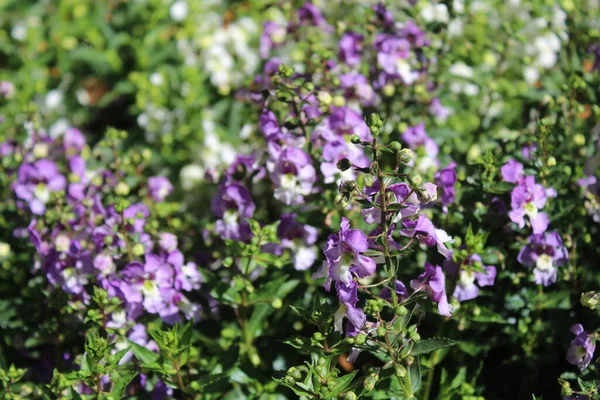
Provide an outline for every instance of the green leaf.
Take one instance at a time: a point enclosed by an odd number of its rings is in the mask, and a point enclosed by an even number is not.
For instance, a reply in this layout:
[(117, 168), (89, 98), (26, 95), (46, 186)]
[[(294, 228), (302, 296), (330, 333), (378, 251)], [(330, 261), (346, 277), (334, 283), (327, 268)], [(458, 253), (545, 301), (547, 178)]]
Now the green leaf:
[(290, 280), (288, 276), (282, 276), (258, 288), (249, 296), (248, 300), (252, 303), (266, 301), (270, 301), (276, 298), (283, 298), (293, 290), (298, 284), (300, 280)]
[(430, 339), (425, 339), (415, 343), (410, 353), (411, 356), (415, 356), (429, 353), (436, 350), (452, 346), (458, 342), (447, 338), (432, 338)]
[(132, 351), (134, 355), (143, 365), (147, 365), (152, 364), (157, 362), (159, 358), (159, 354), (155, 353), (144, 347), (136, 343), (130, 341)]
[(138, 375), (138, 371), (128, 371), (119, 376), (118, 380), (114, 384), (111, 391), (111, 396), (114, 400), (118, 400), (122, 398), (125, 390), (131, 381)]
[(484, 185), (484, 189), (489, 193), (496, 194), (503, 194), (508, 192), (513, 189), (515, 185), (511, 183), (507, 182), (497, 182), (490, 184)]
[(220, 373), (216, 374), (213, 374), (205, 376), (195, 381), (191, 382), (190, 386), (194, 390), (200, 392), (206, 387), (229, 377), (229, 374), (225, 373)]
[(285, 386), (289, 388), (296, 394), (299, 396), (306, 396), (309, 398), (314, 398), (314, 394), (309, 391), (299, 387), (296, 385), (291, 385), (287, 383), (282, 379), (275, 379), (276, 383), (277, 382), (281, 385)]
[(258, 337), (262, 333), (263, 325), (264, 321), (271, 312), (271, 306), (267, 304), (261, 304), (257, 305), (248, 323), (247, 328), (253, 338)]
[(421, 385), (422, 377), (419, 359), (417, 358), (409, 368), (408, 370), (409, 378), (411, 383), (411, 387), (413, 392), (417, 392), (419, 389)]
[(358, 372), (358, 370), (355, 370), (350, 373), (339, 378), (336, 382), (332, 389), (326, 393), (325, 397), (329, 398), (338, 396), (342, 392), (348, 387), (355, 376)]
[(130, 346), (127, 347), (119, 351), (113, 355), (109, 356), (109, 360), (108, 365), (109, 368), (113, 368), (117, 366), (120, 361), (127, 353), (130, 349)]

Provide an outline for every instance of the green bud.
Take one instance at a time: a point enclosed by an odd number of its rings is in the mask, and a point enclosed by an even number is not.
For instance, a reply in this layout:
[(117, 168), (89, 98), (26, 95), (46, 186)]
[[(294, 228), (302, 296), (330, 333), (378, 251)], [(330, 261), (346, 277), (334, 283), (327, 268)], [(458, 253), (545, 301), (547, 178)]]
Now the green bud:
[(395, 314), (399, 316), (406, 316), (408, 313), (408, 309), (404, 306), (400, 306), (395, 309)]
[(317, 361), (317, 365), (320, 366), (325, 366), (327, 364), (327, 360), (325, 358), (321, 357), (319, 357)]
[(580, 303), (584, 306), (591, 309), (595, 309), (600, 301), (600, 293), (595, 292), (591, 291), (593, 292), (586, 292), (581, 294)]
[(412, 341), (417, 342), (421, 340), (421, 339), (420, 335), (416, 332), (412, 332), (409, 337)]
[(369, 374), (365, 379), (364, 384), (364, 388), (368, 391), (372, 391), (377, 383), (380, 377), (376, 374)]
[(294, 367), (290, 367), (292, 368), (288, 369), (287, 374), (296, 380), (298, 380), (302, 379), (302, 375), (301, 371), (298, 368)]
[(295, 380), (292, 376), (288, 375), (284, 379), (287, 384), (291, 385), (295, 384)]
[(313, 335), (313, 339), (317, 341), (323, 341), (325, 338), (321, 332), (315, 332)]
[(356, 337), (356, 342), (354, 342), (358, 345), (362, 345), (366, 342), (367, 336), (363, 333), (359, 333)]
[(354, 345), (356, 343), (356, 339), (353, 337), (346, 337), (345, 341), (349, 344), (352, 345)]
[(402, 149), (402, 146), (400, 142), (396, 141), (392, 141), (389, 145), (390, 148), (394, 150), (398, 151)]
[(380, 337), (384, 337), (386, 335), (387, 331), (386, 327), (382, 325), (377, 328), (377, 335)]
[(409, 173), (407, 177), (409, 183), (413, 186), (418, 186), (422, 183), (422, 179), (420, 175), (420, 174), (417, 173), (413, 171), (414, 172)]
[(281, 299), (280, 298), (276, 298), (271, 301), (271, 306), (276, 309), (280, 309), (282, 307), (283, 303)]
[(403, 163), (405, 164), (410, 162), (411, 161), (413, 157), (413, 153), (411, 149), (405, 148), (397, 152), (396, 154), (398, 162)]
[(556, 166), (557, 162), (556, 158), (552, 156), (550, 156), (547, 161), (548, 168), (549, 167), (551, 167)]
[(345, 400), (355, 400), (357, 399), (357, 395), (352, 391), (349, 391), (344, 394), (342, 398)]
[(144, 246), (140, 243), (136, 243), (132, 248), (132, 253), (136, 256), (142, 256), (145, 252)]
[(366, 186), (372, 186), (374, 183), (375, 178), (371, 175), (365, 175), (363, 179), (363, 181)]
[(362, 142), (361, 138), (356, 135), (353, 135), (350, 140), (352, 142), (350, 143), (357, 144), (361, 144)]
[(407, 372), (406, 368), (402, 365), (400, 364), (395, 367), (395, 375), (400, 378), (404, 378), (406, 376)]
[(283, 77), (286, 78), (287, 78), (291, 77), (294, 73), (294, 69), (287, 66), (283, 64), (280, 64), (278, 68), (278, 74)]

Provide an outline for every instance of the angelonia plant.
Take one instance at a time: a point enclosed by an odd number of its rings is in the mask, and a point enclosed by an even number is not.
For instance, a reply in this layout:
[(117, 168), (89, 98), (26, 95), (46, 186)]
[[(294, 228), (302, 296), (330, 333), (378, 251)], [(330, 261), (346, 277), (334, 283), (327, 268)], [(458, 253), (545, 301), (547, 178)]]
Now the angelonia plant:
[[(358, 2), (176, 2), (64, 3), (6, 8), (28, 18), (0, 22), (9, 53), (21, 54), (0, 75), (0, 333), (0, 399), (67, 399), (462, 399), (529, 398), (600, 399), (596, 342), (600, 337), (597, 239), (600, 235), (600, 106), (600, 5), (593, 2), (414, 1), (365, 4)], [(35, 88), (22, 77), (33, 71), (44, 77)], [(40, 25), (54, 39), (47, 41), (32, 29)], [(54, 21), (47, 21), (47, 10), (59, 11)], [(46, 54), (50, 61), (34, 61), (36, 54)], [(93, 127), (96, 116), (109, 112), (106, 118)]]

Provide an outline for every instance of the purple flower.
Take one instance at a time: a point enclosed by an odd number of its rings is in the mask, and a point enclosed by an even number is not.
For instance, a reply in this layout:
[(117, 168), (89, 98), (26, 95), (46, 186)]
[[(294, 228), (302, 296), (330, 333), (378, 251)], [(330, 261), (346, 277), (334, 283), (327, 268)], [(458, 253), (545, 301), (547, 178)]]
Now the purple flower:
[(453, 202), (454, 202), (456, 196), (455, 193), (455, 186), (457, 179), (456, 168), (456, 164), (453, 162), (446, 167), (438, 171), (435, 175), (435, 182), (438, 187), (441, 188), (442, 194), (441, 201), (444, 206), (446, 206)]
[(292, 252), (292, 261), (296, 270), (305, 270), (311, 267), (315, 262), (317, 257), (315, 244), (317, 240), (318, 231), (315, 227), (303, 224), (297, 221), (295, 214), (282, 214), (280, 223), (277, 230), (277, 235), (281, 242), (281, 247), (288, 249)]
[(300, 23), (323, 28), (326, 31), (332, 31), (332, 28), (328, 25), (320, 11), (315, 5), (309, 2), (305, 2), (303, 6), (299, 8), (297, 13)]
[(260, 37), (260, 55), (263, 59), (268, 58), (269, 54), (271, 50), (284, 42), (286, 33), (286, 28), (272, 21), (265, 22), (263, 27), (263, 31)]
[(439, 99), (440, 98), (434, 97), (429, 106), (429, 111), (432, 115), (441, 120), (444, 121), (446, 120), (450, 113), (448, 109), (442, 105)]
[(416, 291), (423, 290), (427, 292), (432, 300), (438, 303), (438, 314), (445, 316), (450, 317), (452, 310), (448, 302), (445, 287), (445, 276), (441, 267), (432, 265), (426, 262), (424, 267), (425, 271), (415, 279), (410, 282), (410, 287)]
[[(396, 280), (395, 286), (397, 295), (400, 300), (404, 299), (408, 297), (408, 293), (407, 289), (405, 285), (402, 281), (398, 280)], [(379, 297), (386, 299), (392, 298), (391, 297), (391, 290), (387, 287), (386, 287), (381, 290)]]
[(212, 199), (211, 206), (212, 211), (219, 219), (216, 223), (215, 232), (223, 238), (240, 241), (248, 241), (252, 235), (248, 224), (245, 218), (251, 218), (255, 210), (255, 206), (248, 190), (242, 184), (234, 183), (223, 183), (219, 188), (217, 195)]
[(275, 186), (274, 197), (279, 200), (288, 205), (304, 203), (304, 197), (309, 195), (313, 189), (313, 185), (316, 180), (316, 173), (309, 155), (300, 148), (289, 147), (284, 148), (273, 142), (269, 142), (268, 149), (270, 157), (267, 163), (267, 169), (271, 179)]
[(496, 278), (496, 267), (481, 265), (482, 272), (472, 266), (476, 263), (481, 263), (481, 256), (474, 254), (467, 257), (464, 261), (459, 270), (457, 265), (451, 260), (444, 261), (444, 268), (448, 274), (458, 274), (459, 278), (452, 297), (454, 297), (460, 302), (473, 299), (478, 296), (480, 287), (489, 286), (493, 286)]
[(327, 258), (326, 271), (320, 275), (328, 277), (325, 287), (328, 288), (332, 279), (337, 282), (340, 281), (347, 285), (353, 281), (352, 274), (362, 278), (372, 275), (376, 267), (374, 260), (360, 254), (368, 250), (369, 246), (367, 237), (362, 231), (355, 229), (350, 229), (350, 224), (348, 219), (344, 217), (340, 225), (340, 230), (338, 234), (333, 234), (329, 236), (323, 252)]
[(0, 96), (1, 96), (7, 99), (13, 97), (13, 96), (15, 92), (15, 88), (12, 82), (8, 81), (0, 81)]
[(530, 268), (534, 268), (535, 283), (548, 286), (557, 281), (557, 268), (567, 262), (568, 258), (567, 250), (557, 232), (546, 232), (543, 234), (537, 234), (531, 235), (528, 240), (530, 242), (522, 248), (518, 256), (518, 261), (523, 265)]
[(525, 224), (524, 217), (528, 215), (532, 228), (534, 234), (539, 234), (545, 232), (549, 223), (549, 219), (546, 213), (537, 211), (544, 207), (548, 198), (556, 196), (556, 192), (552, 189), (547, 190), (540, 184), (536, 184), (534, 176), (526, 176), (511, 192), (511, 206), (512, 210), (509, 212), (509, 216), (512, 221), (518, 224), (519, 228), (523, 228)]
[(394, 26), (394, 21), (392, 13), (388, 11), (384, 4), (381, 2), (372, 7), (376, 15), (377, 21), (387, 28), (390, 28)]
[(339, 58), (341, 62), (343, 62), (352, 67), (360, 63), (360, 60), (362, 48), (363, 36), (359, 34), (352, 32), (348, 32), (343, 35), (340, 40), (339, 45)]
[(571, 344), (567, 352), (567, 356), (566, 358), (568, 362), (579, 367), (582, 371), (587, 368), (593, 357), (595, 349), (595, 342), (596, 338), (591, 336), (590, 334), (586, 332), (581, 324), (575, 324), (570, 329), (571, 332), (576, 335)]
[(400, 234), (406, 237), (415, 238), (422, 244), (424, 244), (430, 247), (436, 246), (439, 253), (443, 255), (446, 258), (452, 258), (453, 251), (447, 248), (444, 243), (453, 243), (452, 238), (444, 231), (440, 229), (436, 229), (431, 221), (424, 215), (420, 215), (417, 220), (406, 220), (402, 222), (405, 228), (400, 230)]
[[(419, 163), (416, 168), (421, 171), (426, 171), (432, 166), (437, 168), (439, 164), (438, 158), (439, 148), (436, 142), (427, 135), (424, 122), (408, 128), (401, 135), (402, 140), (407, 144), (410, 149), (415, 150), (422, 148), (424, 151), (424, 156), (419, 158)], [(414, 164), (413, 160), (410, 164)]]
[(531, 160), (534, 158), (537, 148), (536, 144), (528, 144), (530, 145), (526, 145), (521, 149), (521, 153), (524, 159)]
[(161, 176), (157, 176), (148, 178), (148, 187), (150, 195), (155, 202), (161, 202), (173, 191), (173, 187), (169, 180), (165, 177)]
[(339, 75), (340, 83), (340, 88), (344, 90), (344, 97), (347, 99), (356, 99), (363, 104), (371, 104), (375, 98), (375, 92), (365, 76), (356, 72), (351, 72), (343, 74)]
[(405, 38), (409, 41), (412, 46), (417, 47), (421, 47), (429, 45), (429, 41), (426, 37), (426, 32), (420, 29), (414, 21), (408, 20), (402, 27), (399, 32), (401, 36)]
[(46, 208), (46, 204), (50, 199), (51, 193), (64, 190), (66, 186), (66, 180), (64, 176), (60, 174), (56, 165), (54, 162), (46, 159), (42, 159), (32, 163), (24, 163), (19, 167), (17, 175), (17, 181), (12, 185), (17, 198), (28, 203), (29, 208), (33, 214), (40, 215), (44, 215)]
[(65, 131), (63, 141), (63, 145), (65, 152), (69, 155), (74, 154), (78, 154), (82, 151), (84, 147), (86, 142), (85, 137), (80, 130), (74, 128), (70, 128)]
[(506, 182), (513, 183), (520, 183), (524, 176), (523, 171), (523, 165), (513, 159), (511, 159), (501, 167), (501, 174), (503, 178)]
[(142, 233), (145, 226), (146, 220), (149, 216), (150, 212), (147, 206), (141, 203), (135, 203), (126, 208), (123, 212), (123, 218), (132, 220), (131, 230), (137, 233)]
[(120, 282), (119, 287), (124, 299), (127, 303), (128, 309), (135, 310), (132, 317), (139, 313), (139, 306), (142, 306), (147, 312), (164, 316), (169, 316), (179, 311), (175, 304), (169, 301), (171, 297), (171, 291), (174, 291), (173, 287), (174, 281), (174, 271), (173, 267), (160, 257), (153, 254), (146, 254), (146, 263), (134, 262), (129, 263), (122, 272), (124, 280)]
[(409, 40), (395, 35), (387, 34), (378, 34), (375, 39), (373, 45), (377, 53), (377, 65), (381, 68), (382, 72), (380, 79), (384, 81), (389, 80), (399, 80), (408, 85), (413, 83), (419, 78), (419, 72), (412, 69), (410, 61), (411, 47)]

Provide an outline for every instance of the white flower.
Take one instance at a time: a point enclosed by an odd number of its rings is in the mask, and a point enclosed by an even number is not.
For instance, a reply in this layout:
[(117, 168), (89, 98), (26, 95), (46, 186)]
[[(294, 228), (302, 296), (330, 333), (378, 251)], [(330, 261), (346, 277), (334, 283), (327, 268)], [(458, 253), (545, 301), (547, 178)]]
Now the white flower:
[(158, 73), (154, 73), (150, 75), (150, 81), (153, 85), (158, 86), (162, 85), (164, 81), (162, 74)]
[(455, 76), (460, 77), (467, 79), (469, 79), (473, 77), (473, 72), (472, 68), (467, 65), (463, 62), (457, 62), (450, 66), (449, 71), (449, 73)]
[(198, 184), (204, 180), (205, 172), (204, 168), (196, 164), (189, 164), (181, 169), (180, 174), (181, 183), (184, 190), (190, 190), (194, 188)]
[(447, 7), (445, 4), (438, 4), (428, 3), (423, 7), (421, 11), (421, 15), (425, 20), (425, 21), (429, 23), (434, 21), (439, 22), (447, 23), (449, 20), (449, 15)]
[(187, 3), (183, 0), (178, 0), (180, 1), (177, 1), (171, 6), (170, 11), (170, 15), (173, 20), (177, 22), (183, 21), (187, 16), (188, 14), (188, 7)]
[(63, 95), (61, 91), (57, 89), (55, 89), (48, 92), (45, 98), (45, 105), (48, 110), (54, 110), (56, 109), (62, 104), (63, 100)]

